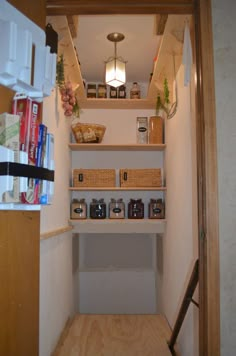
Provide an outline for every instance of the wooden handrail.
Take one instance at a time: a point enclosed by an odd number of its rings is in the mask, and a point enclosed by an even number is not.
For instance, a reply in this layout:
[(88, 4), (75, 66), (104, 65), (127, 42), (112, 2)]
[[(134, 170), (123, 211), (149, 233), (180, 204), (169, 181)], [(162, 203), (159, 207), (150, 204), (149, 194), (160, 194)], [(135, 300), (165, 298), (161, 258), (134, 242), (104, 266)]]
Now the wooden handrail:
[(187, 288), (178, 314), (173, 330), (171, 336), (169, 343), (168, 343), (170, 351), (171, 351), (172, 355), (175, 355), (174, 345), (175, 345), (178, 335), (182, 325), (189, 306), (192, 301), (197, 307), (199, 307), (198, 303), (195, 302), (192, 298), (198, 282), (199, 280), (199, 260), (196, 260), (193, 269)]

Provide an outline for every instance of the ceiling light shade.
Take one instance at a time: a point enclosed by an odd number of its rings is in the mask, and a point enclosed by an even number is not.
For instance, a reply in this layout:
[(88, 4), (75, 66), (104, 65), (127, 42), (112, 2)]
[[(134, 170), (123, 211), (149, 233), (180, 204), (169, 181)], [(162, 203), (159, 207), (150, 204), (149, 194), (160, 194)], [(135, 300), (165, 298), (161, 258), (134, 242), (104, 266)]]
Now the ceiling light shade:
[(126, 82), (126, 73), (125, 69), (126, 63), (121, 57), (117, 57), (117, 42), (119, 42), (123, 40), (124, 39), (124, 35), (119, 33), (112, 33), (107, 36), (108, 40), (114, 42), (115, 48), (115, 50), (114, 57), (110, 57), (105, 63), (106, 63), (105, 76), (105, 80), (106, 84), (114, 87), (118, 87), (122, 85)]

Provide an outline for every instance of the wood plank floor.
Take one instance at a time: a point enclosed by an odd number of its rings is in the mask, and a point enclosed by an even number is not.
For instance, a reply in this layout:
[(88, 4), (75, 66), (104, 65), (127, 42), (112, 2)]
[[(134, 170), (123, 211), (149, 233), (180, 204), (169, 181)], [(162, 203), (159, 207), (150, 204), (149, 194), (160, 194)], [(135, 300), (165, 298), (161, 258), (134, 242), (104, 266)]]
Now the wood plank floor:
[(171, 331), (165, 318), (160, 315), (77, 315), (71, 324), (66, 334), (60, 341), (52, 356), (171, 356), (166, 340), (169, 340)]

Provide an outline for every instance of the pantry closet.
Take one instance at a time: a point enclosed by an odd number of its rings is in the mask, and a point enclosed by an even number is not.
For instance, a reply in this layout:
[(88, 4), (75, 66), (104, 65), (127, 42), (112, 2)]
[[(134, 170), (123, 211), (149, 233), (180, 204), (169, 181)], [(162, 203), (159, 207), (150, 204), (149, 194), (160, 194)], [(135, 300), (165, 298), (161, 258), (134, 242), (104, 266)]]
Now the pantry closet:
[[(81, 106), (81, 120), (101, 123), (108, 127), (103, 141), (110, 148), (101, 150), (81, 149), (70, 147), (71, 137), (70, 121), (63, 114), (58, 89), (53, 90), (51, 96), (44, 100), (43, 121), (55, 135), (55, 191), (53, 205), (42, 207), (40, 214), (41, 225), (40, 260), (40, 356), (49, 355), (55, 348), (62, 330), (69, 325), (77, 313), (87, 314), (162, 314), (169, 324), (173, 327), (194, 261), (199, 257), (199, 244), (198, 240), (200, 215), (198, 211), (200, 204), (197, 178), (199, 170), (199, 139), (201, 129), (196, 136), (196, 124), (203, 98), (196, 94), (195, 74), (199, 69), (195, 58), (193, 66), (190, 86), (184, 87), (184, 69), (181, 64), (177, 73), (178, 91), (178, 106), (176, 115), (170, 120), (165, 119), (165, 150), (151, 149), (144, 150), (127, 147), (136, 143), (136, 116), (153, 116), (155, 107), (123, 108), (90, 108)], [(69, 220), (71, 200), (73, 196), (86, 198), (88, 202), (95, 198), (104, 197), (107, 202), (112, 198), (122, 197), (127, 203), (130, 198), (142, 197), (146, 203), (154, 196), (152, 191), (94, 191), (76, 192), (69, 188), (72, 179), (71, 172), (72, 168), (153, 168), (153, 166), (165, 168), (165, 190), (155, 192), (155, 196), (164, 197), (166, 205), (166, 220), (160, 225), (147, 221), (146, 225), (137, 223), (137, 227), (122, 224), (111, 227), (110, 223), (94, 226)], [(191, 354), (198, 353), (198, 310), (191, 304), (180, 338), (181, 347)], [(178, 10), (184, 26), (185, 17), (190, 14), (194, 57), (199, 56), (200, 47), (195, 46), (197, 34), (194, 32), (196, 17), (191, 0), (177, 7), (177, 0), (175, 5), (166, 5), (166, 11), (173, 14)], [(53, 2), (48, 1), (47, 16), (60, 15), (66, 17), (65, 8), (57, 12), (52, 6)], [(142, 6), (136, 5), (139, 13), (150, 13), (144, 2)], [(118, 12), (132, 14), (131, 9), (122, 8), (123, 2)], [(154, 12), (163, 11), (162, 3)], [(209, 295), (205, 295), (203, 303), (208, 303)], [(200, 7), (201, 18), (204, 19), (203, 11)], [(114, 13), (111, 6), (107, 12)], [(93, 4), (95, 15), (97, 5)], [(81, 13), (88, 11), (85, 6)], [(204, 321), (203, 313), (199, 321)], [(204, 350), (204, 346), (200, 344), (200, 350)]]

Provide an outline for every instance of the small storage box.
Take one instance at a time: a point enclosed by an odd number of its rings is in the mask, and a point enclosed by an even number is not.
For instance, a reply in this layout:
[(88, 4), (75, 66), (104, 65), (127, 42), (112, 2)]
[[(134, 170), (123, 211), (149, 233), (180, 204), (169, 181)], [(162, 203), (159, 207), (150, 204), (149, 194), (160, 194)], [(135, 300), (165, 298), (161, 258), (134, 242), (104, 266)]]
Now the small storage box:
[(155, 169), (120, 169), (120, 186), (123, 187), (161, 187), (162, 185), (162, 179), (161, 170), (162, 169), (159, 168)]
[(73, 172), (73, 186), (76, 187), (115, 187), (116, 183), (116, 178), (115, 169), (74, 169)]

